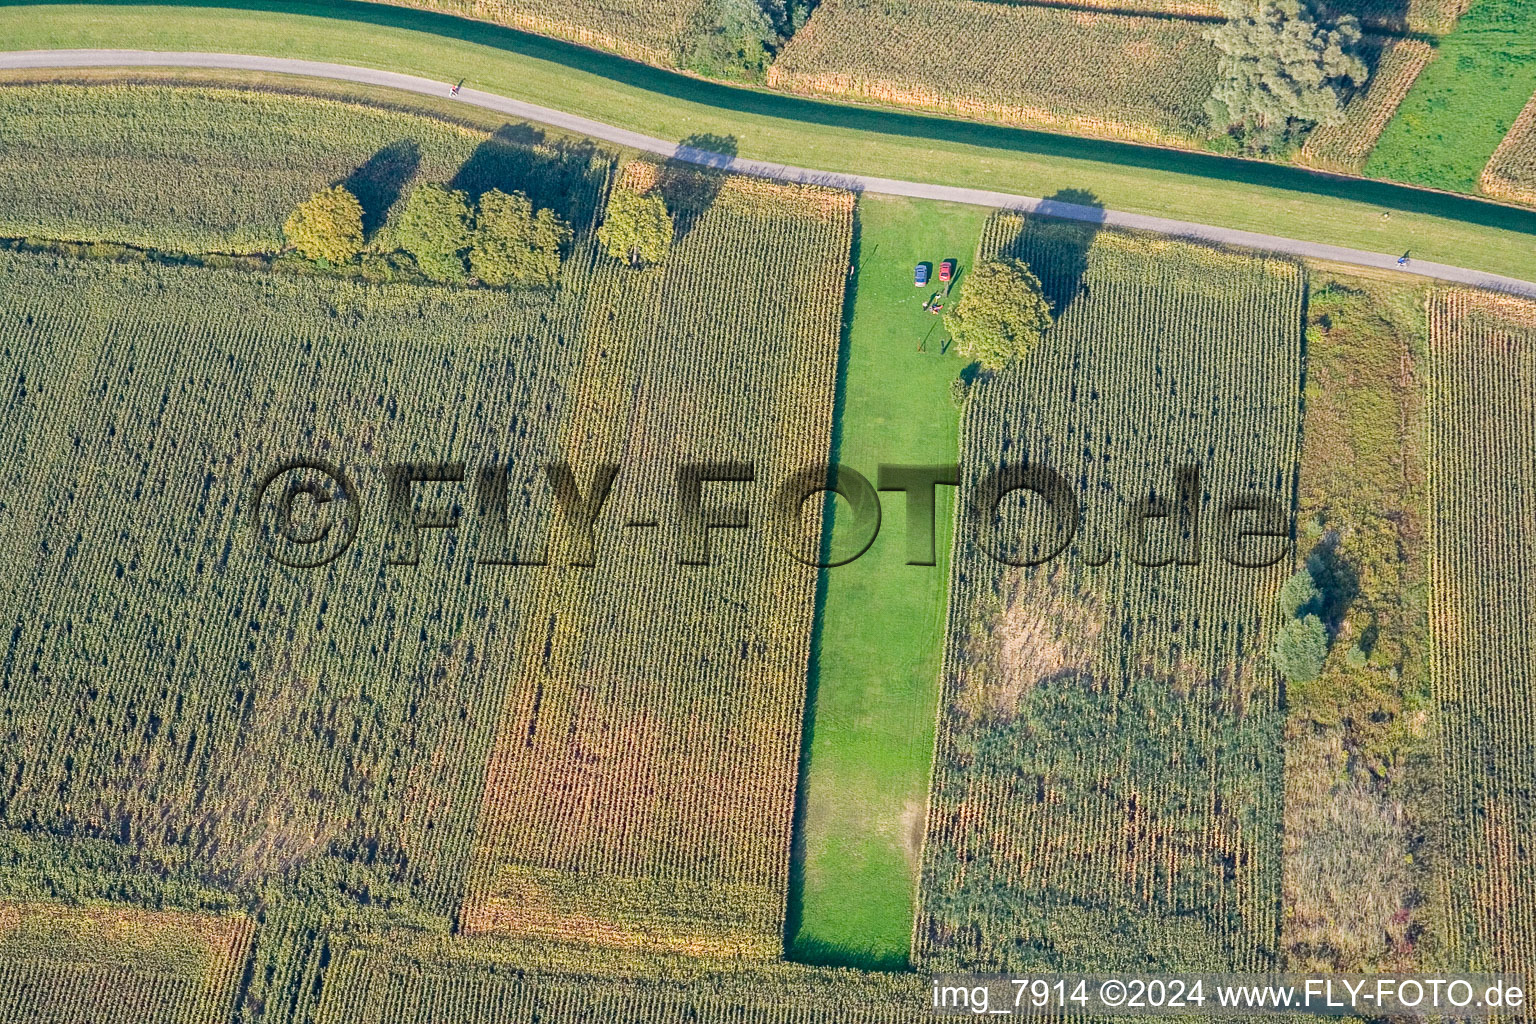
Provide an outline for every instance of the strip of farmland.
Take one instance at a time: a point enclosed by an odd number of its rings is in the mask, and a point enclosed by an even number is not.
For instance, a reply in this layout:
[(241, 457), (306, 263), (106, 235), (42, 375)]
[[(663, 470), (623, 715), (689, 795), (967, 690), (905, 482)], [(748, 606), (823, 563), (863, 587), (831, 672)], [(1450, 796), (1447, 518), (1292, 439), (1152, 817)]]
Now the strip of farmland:
[(1438, 294), (1429, 303), (1432, 415), (1430, 435), (1432, 681), (1442, 717), (1444, 818), (1448, 843), (1439, 885), (1448, 958), (1454, 966), (1531, 973), (1536, 967), (1536, 812), (1530, 787), (1536, 776), (1536, 663), (1530, 638), (1536, 627), (1536, 562), (1530, 536), (1536, 517), (1536, 478), (1530, 453), (1536, 442), (1536, 304), (1458, 291)]
[[(1279, 682), (1263, 653), (1276, 616), (1270, 598), (1289, 561), (1260, 570), (1235, 567), (1222, 553), (1216, 506), (1241, 494), (1266, 495), (1289, 510), (1298, 430), (1302, 278), (1292, 264), (1001, 215), (983, 240), (980, 254), (1013, 253), (1037, 268), (1061, 317), (1030, 357), (976, 388), (962, 425), (962, 504), (974, 501), (981, 472), (996, 465), (1045, 464), (1062, 475), (1082, 503), (1084, 520), (1070, 548), (1049, 564), (1014, 570), (994, 561), (980, 546), (978, 513), (961, 518), (952, 572), (950, 621), (915, 953), (918, 963), (934, 969), (1102, 969), (1199, 964), (1251, 971), (1273, 966), (1278, 931), (1280, 775)], [(1198, 464), (1204, 507), (1197, 564), (1138, 565), (1120, 524), (1138, 502), (1176, 500), (1175, 470)], [(1002, 505), (1003, 536), (1035, 537), (1043, 550), (1056, 541), (1038, 507)], [(1158, 543), (1187, 561), (1194, 522), (1165, 521)], [(1038, 557), (1041, 552), (1010, 546), (1008, 557)]]

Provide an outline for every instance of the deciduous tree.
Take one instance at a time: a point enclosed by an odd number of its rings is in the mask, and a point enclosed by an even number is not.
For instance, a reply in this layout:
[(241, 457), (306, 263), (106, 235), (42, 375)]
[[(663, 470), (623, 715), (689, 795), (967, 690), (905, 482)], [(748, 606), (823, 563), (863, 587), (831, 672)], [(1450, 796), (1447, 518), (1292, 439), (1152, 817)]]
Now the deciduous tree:
[(493, 189), (481, 196), (478, 202), (469, 258), (472, 273), (483, 283), (494, 285), (546, 286), (554, 284), (560, 272), (562, 250), (572, 239), (572, 230), (557, 216), (547, 208), (535, 211), (530, 200), (521, 192), (509, 194)]
[(953, 310), (945, 315), (944, 322), (962, 356), (978, 360), (984, 368), (994, 370), (1026, 354), (1052, 322), (1050, 303), (1043, 295), (1041, 282), (1023, 261), (1011, 258), (986, 260), (975, 267), (961, 284), (961, 297)]
[(673, 233), (673, 221), (661, 196), (655, 192), (642, 193), (622, 185), (615, 188), (608, 201), (603, 223), (598, 230), (598, 238), (614, 258), (626, 260), (633, 266), (660, 263), (670, 249)]
[(1320, 25), (1302, 0), (1224, 0), (1227, 21), (1206, 33), (1219, 52), (1219, 79), (1206, 108), (1214, 126), (1236, 130), (1245, 135), (1252, 148), (1263, 149), (1288, 140), (1317, 124), (1338, 124), (1343, 119), (1343, 102), (1349, 87), (1363, 85), (1369, 70), (1356, 53), (1361, 39), (1360, 26), (1354, 16), (1344, 16), (1331, 26)]
[(1301, 618), (1288, 621), (1277, 634), (1272, 654), (1274, 665), (1288, 684), (1311, 682), (1321, 673), (1328, 653), (1329, 640), (1326, 628), (1316, 614), (1308, 614)]
[(283, 230), (286, 241), (309, 259), (322, 260), (334, 264), (343, 264), (354, 258), (363, 246), (362, 206), (352, 193), (339, 185), (316, 194), (296, 207), (286, 220)]
[(396, 227), (396, 237), (400, 248), (411, 254), (423, 273), (434, 280), (450, 281), (463, 279), (465, 272), (464, 256), (470, 245), (471, 214), (466, 193), (429, 182), (418, 187), (409, 196)]

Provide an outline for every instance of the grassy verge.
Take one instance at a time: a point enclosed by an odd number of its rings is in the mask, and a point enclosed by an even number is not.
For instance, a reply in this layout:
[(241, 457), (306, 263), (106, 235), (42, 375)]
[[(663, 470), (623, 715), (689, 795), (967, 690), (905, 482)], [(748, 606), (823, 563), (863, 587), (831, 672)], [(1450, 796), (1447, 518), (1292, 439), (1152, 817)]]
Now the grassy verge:
[(463, 19), (375, 4), (338, 2), (302, 4), (241, 0), (240, 6), (57, 4), (0, 6), (0, 36), (11, 49), (116, 47), (230, 51), (335, 61), (449, 79), (668, 139), (706, 133), (732, 137), (741, 155), (823, 168), (1045, 195), (1067, 189), (1091, 191), (1109, 208), (1388, 252), (1412, 249), (1418, 257), (1536, 280), (1536, 212), (1361, 180), (1326, 177), (1297, 168), (795, 98), (689, 78), (555, 41)]
[[(910, 944), (916, 870), (928, 787), (946, 602), (951, 488), (939, 488), (937, 566), (907, 566), (905, 503), (900, 492), (885, 494), (882, 528), (873, 547), (856, 562), (827, 570), (812, 673), (814, 691), (787, 940), (792, 959), (884, 969), (905, 968)], [(949, 385), (962, 370), (938, 318), (922, 310), (923, 301), (941, 286), (913, 287), (914, 264), (956, 258), (964, 270), (988, 213), (980, 208), (867, 196), (859, 205), (856, 277), (848, 332), (837, 459), (874, 480), (879, 463), (954, 463), (958, 450), (958, 411), (949, 396)]]
[(1439, 46), (1438, 55), (1416, 81), (1364, 167), (1371, 176), (1475, 194), (1482, 171), (1536, 89), (1536, 5), (1526, 0), (1478, 0)]

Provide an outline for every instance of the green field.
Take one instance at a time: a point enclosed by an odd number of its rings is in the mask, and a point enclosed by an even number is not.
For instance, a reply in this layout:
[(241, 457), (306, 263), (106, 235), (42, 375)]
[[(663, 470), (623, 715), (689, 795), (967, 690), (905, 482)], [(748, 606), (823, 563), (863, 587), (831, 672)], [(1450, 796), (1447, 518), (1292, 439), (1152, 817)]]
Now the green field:
[(1420, 258), (1536, 280), (1536, 215), (1459, 197), (1434, 195), (1371, 182), (1323, 178), (1297, 168), (807, 100), (694, 79), (495, 26), (383, 5), (338, 2), (303, 4), (250, 0), (250, 9), (120, 4), (0, 6), (0, 36), (14, 49), (114, 47), (241, 52), (334, 61), (458, 81), (664, 138), (681, 139), (701, 133), (733, 137), (741, 155), (821, 168), (1044, 195), (1072, 188), (1092, 191), (1111, 209), (1177, 218), (1383, 252), (1411, 250)]
[(1438, 43), (1438, 55), (1420, 75), (1364, 166), (1366, 175), (1461, 192), (1477, 193), (1482, 171), (1536, 89), (1536, 5), (1526, 0), (1477, 0), (1452, 32)]
[[(885, 494), (882, 529), (872, 549), (854, 563), (828, 570), (812, 675), (813, 699), (802, 807), (803, 850), (797, 851), (799, 884), (792, 895), (787, 949), (792, 957), (812, 962), (891, 968), (905, 966), (910, 942), (917, 857), (925, 811), (945, 610), (952, 488), (940, 488), (936, 522), (938, 566), (907, 566), (905, 502), (899, 491)], [(941, 286), (913, 287), (914, 264), (956, 258), (964, 269), (987, 214), (982, 209), (866, 196), (859, 205), (855, 278), (836, 458), (874, 480), (879, 463), (940, 464), (956, 461), (958, 414), (948, 389), (965, 364), (951, 351), (939, 317), (922, 311), (922, 302)]]

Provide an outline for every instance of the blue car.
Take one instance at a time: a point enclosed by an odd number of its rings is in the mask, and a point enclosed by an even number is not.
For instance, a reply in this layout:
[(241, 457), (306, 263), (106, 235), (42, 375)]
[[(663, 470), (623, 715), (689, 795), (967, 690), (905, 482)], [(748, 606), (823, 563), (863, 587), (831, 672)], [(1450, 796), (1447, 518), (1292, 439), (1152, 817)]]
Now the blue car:
[(915, 269), (915, 287), (922, 287), (928, 283), (930, 273), (928, 264), (924, 263), (918, 263)]

